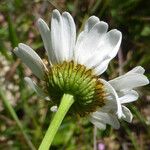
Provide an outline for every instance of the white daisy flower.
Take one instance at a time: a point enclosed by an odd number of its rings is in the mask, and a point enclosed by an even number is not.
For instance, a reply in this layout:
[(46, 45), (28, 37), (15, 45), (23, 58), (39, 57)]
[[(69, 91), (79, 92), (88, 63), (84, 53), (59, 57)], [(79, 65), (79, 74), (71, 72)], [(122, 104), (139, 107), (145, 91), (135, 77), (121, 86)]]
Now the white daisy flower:
[[(25, 79), (37, 94), (47, 99), (49, 98), (59, 107), (60, 100), (64, 93), (72, 95), (75, 101), (71, 107), (69, 113), (78, 114), (81, 116), (89, 116), (91, 122), (100, 128), (105, 128), (108, 123), (115, 128), (119, 127), (118, 117), (123, 117), (126, 121), (131, 121), (132, 117), (130, 111), (124, 106), (122, 104), (136, 100), (138, 95), (132, 88), (145, 85), (149, 83), (148, 79), (143, 75), (142, 69), (135, 69), (120, 77), (108, 82), (100, 78), (100, 76), (107, 68), (109, 63), (116, 55), (119, 49), (122, 38), (121, 32), (115, 29), (108, 32), (108, 24), (100, 20), (94, 16), (90, 17), (85, 24), (84, 30), (76, 37), (76, 29), (74, 21), (71, 15), (67, 12), (60, 14), (58, 10), (54, 10), (52, 14), (51, 29), (48, 26), (42, 19), (37, 20), (37, 25), (41, 34), (48, 57), (50, 66), (48, 69), (39, 56), (28, 46), (21, 43), (14, 49), (14, 53), (28, 66), (37, 77), (45, 82), (44, 88), (40, 88), (34, 81), (27, 77)], [(55, 105), (51, 110), (57, 111), (57, 107)], [(131, 85), (131, 80), (135, 83)]]

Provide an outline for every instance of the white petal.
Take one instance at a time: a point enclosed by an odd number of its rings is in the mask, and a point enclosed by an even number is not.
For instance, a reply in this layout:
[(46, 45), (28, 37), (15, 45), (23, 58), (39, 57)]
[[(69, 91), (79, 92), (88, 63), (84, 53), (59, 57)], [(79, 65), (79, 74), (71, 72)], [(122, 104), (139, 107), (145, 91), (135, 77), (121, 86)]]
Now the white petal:
[(122, 36), (121, 32), (115, 29), (110, 31), (102, 38), (102, 39), (99, 45), (99, 46), (96, 51), (98, 52), (99, 50), (99, 54), (96, 55), (97, 59), (99, 58), (100, 61), (97, 64), (95, 68), (97, 74), (99, 75), (106, 71), (107, 68), (109, 63), (116, 55), (119, 49), (121, 43), (122, 37)]
[(122, 36), (121, 32), (115, 29), (110, 31), (109, 31), (102, 39), (100, 43), (98, 49), (97, 47), (97, 51), (100, 51), (101, 52), (101, 56), (98, 57), (107, 58), (109, 59), (110, 57), (111, 59), (115, 57), (119, 49), (121, 43), (122, 37)]
[(65, 60), (72, 60), (73, 54), (73, 50), (75, 46), (76, 34), (76, 29), (74, 21), (72, 17), (68, 12), (64, 12), (62, 15), (63, 27), (63, 48), (65, 55)]
[(25, 77), (24, 79), (33, 90), (35, 91), (37, 95), (41, 97), (46, 99), (47, 100), (48, 100), (47, 95), (42, 89), (38, 86), (37, 85), (33, 80), (32, 82), (32, 79), (28, 77)]
[(99, 18), (95, 17), (96, 16), (91, 16), (85, 24), (84, 30), (79, 34), (76, 42), (75, 49), (74, 54), (75, 52), (75, 57), (77, 58), (76, 54), (77, 56), (77, 52), (78, 50), (80, 45), (86, 37), (86, 36), (88, 33), (93, 27), (93, 26), (99, 22), (100, 22)]
[(78, 57), (79, 52), (78, 54), (78, 48), (83, 41), (86, 37), (87, 32), (83, 31), (78, 35), (77, 40), (75, 45), (74, 54), (74, 60), (76, 61)]
[[(105, 106), (104, 106), (100, 108), (96, 110), (98, 111), (100, 111), (106, 113), (114, 112), (112, 113), (117, 114), (117, 104), (115, 103), (113, 98), (109, 99), (107, 98), (105, 102)], [(120, 116), (120, 118), (121, 118), (121, 117)]]
[(129, 109), (127, 107), (123, 106), (122, 107), (123, 112), (125, 116), (126, 117), (121, 118), (128, 122), (131, 122), (133, 118), (133, 116)]
[(94, 68), (94, 71), (96, 75), (100, 75), (107, 70), (110, 60), (111, 59), (107, 59), (103, 61), (102, 60), (101, 64)]
[[(90, 55), (89, 56), (89, 57), (84, 58), (84, 65), (88, 67), (89, 68), (91, 68), (95, 70), (96, 75), (100, 75), (98, 74), (100, 73), (104, 70), (106, 70), (103, 68), (108, 67), (109, 61), (111, 61), (107, 59), (109, 58), (105, 58), (101, 57), (101, 52), (99, 51), (94, 51), (96, 52), (92, 51), (94, 52)], [(99, 65), (100, 64), (102, 65)]]
[(63, 43), (63, 25), (62, 18), (58, 10), (54, 10), (52, 14), (51, 27), (51, 35), (52, 49), (55, 55), (57, 62), (57, 63), (61, 63), (64, 59)]
[(124, 89), (130, 90), (131, 89), (142, 86), (146, 85), (150, 82), (149, 81), (146, 76), (142, 75), (144, 74), (131, 73), (130, 74), (126, 74), (114, 79), (109, 81), (109, 83), (116, 89), (114, 90), (119, 90), (117, 91)]
[(134, 68), (130, 71), (125, 74), (137, 73), (140, 74), (144, 74), (145, 70), (143, 67), (139, 66), (138, 66)]
[(107, 31), (108, 27), (108, 24), (102, 21), (98, 23), (93, 26), (93, 27), (88, 33), (86, 37), (83, 41), (83, 42), (79, 47), (79, 51), (87, 53), (92, 53), (93, 51), (94, 50), (98, 47), (100, 40)]
[[(111, 119), (110, 121), (112, 122), (110, 122), (113, 127), (113, 128), (118, 129), (120, 128), (120, 124), (116, 115), (114, 114), (109, 114), (109, 115)], [(123, 114), (123, 116), (124, 116), (124, 115)]]
[(97, 128), (104, 130), (106, 129), (106, 124), (102, 122), (101, 122), (98, 120), (92, 117), (90, 117), (90, 122), (94, 124)]
[(75, 46), (76, 34), (76, 30), (74, 21), (72, 17), (69, 13), (65, 12), (61, 16), (58, 10), (54, 10), (52, 15), (51, 28), (51, 32), (52, 50), (54, 51), (56, 59), (57, 59), (57, 63), (60, 63), (64, 61), (65, 60), (72, 60), (73, 56), (73, 50)]
[(132, 90), (130, 91), (122, 91), (122, 95), (124, 96), (119, 97), (119, 99), (121, 103), (121, 104), (128, 103), (135, 101), (138, 99), (139, 95), (136, 91)]
[(21, 58), (21, 59), (32, 71), (39, 79), (44, 79), (46, 68), (43, 62), (36, 52), (28, 46), (24, 44), (21, 43), (14, 49), (14, 53), (20, 58)]
[[(108, 25), (104, 22), (100, 21), (102, 22), (97, 23), (86, 35), (78, 47), (75, 48), (76, 56), (75, 54), (76, 58), (76, 59), (78, 63), (83, 64), (85, 63), (87, 59), (89, 59), (98, 46), (101, 39), (107, 31), (108, 27)], [(88, 64), (89, 63), (85, 64), (88, 65)]]
[(44, 42), (44, 46), (47, 52), (50, 64), (56, 64), (56, 60), (55, 55), (52, 48), (51, 38), (51, 34), (50, 30), (48, 26), (44, 21), (43, 19), (42, 21), (41, 17), (39, 20), (38, 18), (37, 25), (38, 26), (43, 42)]
[(57, 112), (58, 108), (57, 106), (53, 106), (49, 109), (53, 112)]
[(88, 60), (86, 56), (86, 61), (83, 63), (90, 68), (94, 68), (96, 74), (99, 75), (106, 71), (107, 68), (109, 63), (111, 60), (111, 59), (115, 57), (117, 53), (118, 52), (122, 37), (121, 32), (117, 30), (112, 30), (109, 32), (102, 38), (96, 51), (91, 53), (90, 57), (89, 58)]
[(93, 27), (93, 26), (99, 22), (100, 22), (99, 18), (95, 16), (91, 16), (85, 24), (84, 30), (85, 32), (89, 32)]
[(106, 46), (105, 44), (105, 49), (107, 52), (110, 47), (110, 52), (109, 50), (108, 55), (111, 59), (114, 58), (117, 54), (121, 43), (122, 37), (122, 33), (119, 31), (115, 29), (113, 30), (112, 30), (109, 32), (108, 33), (104, 39)]
[[(107, 105), (100, 109), (101, 111), (101, 109), (106, 110), (106, 108), (113, 109), (111, 110), (116, 111), (116, 115), (117, 114), (119, 118), (121, 118), (123, 114), (122, 111), (121, 103), (120, 102), (118, 98), (118, 96), (116, 92), (112, 86), (106, 81), (102, 79), (99, 80), (103, 83), (106, 90), (107, 94), (112, 94), (114, 96), (113, 99), (109, 100), (108, 98), (107, 101), (108, 101)], [(108, 102), (111, 101), (111, 103)], [(115, 107), (116, 110), (114, 110)], [(109, 105), (110, 104), (112, 105)]]
[(96, 111), (98, 112), (94, 112), (92, 115), (92, 117), (96, 120), (105, 124), (108, 124), (112, 126), (113, 128), (118, 129), (120, 126), (120, 124), (117, 118), (117, 116), (109, 113), (100, 112)]
[(84, 30), (79, 34), (76, 42), (74, 54), (75, 56), (75, 61), (77, 59), (78, 53), (77, 54), (80, 45), (86, 37), (86, 36), (90, 30), (94, 27), (94, 25), (100, 22), (99, 18), (95, 17), (96, 16), (91, 16), (85, 24)]

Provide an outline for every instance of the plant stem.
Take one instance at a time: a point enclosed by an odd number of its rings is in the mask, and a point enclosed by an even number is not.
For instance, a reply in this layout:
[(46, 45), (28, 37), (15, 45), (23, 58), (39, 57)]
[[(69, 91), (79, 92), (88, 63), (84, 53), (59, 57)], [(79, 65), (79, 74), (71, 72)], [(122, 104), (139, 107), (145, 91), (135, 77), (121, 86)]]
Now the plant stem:
[(19, 119), (14, 109), (9, 102), (5, 95), (4, 90), (3, 92), (1, 88), (0, 91), (0, 96), (2, 100), (2, 102), (3, 102), (5, 107), (7, 108), (11, 115), (14, 120), (15, 120), (17, 125), (20, 129), (23, 135), (25, 140), (26, 140), (26, 142), (30, 148), (31, 150), (35, 150), (35, 147), (34, 146), (27, 135), (24, 131), (24, 130), (20, 121), (19, 120)]
[(64, 94), (61, 100), (58, 110), (54, 116), (54, 117), (51, 123), (50, 124), (48, 129), (43, 139), (39, 148), (39, 150), (49, 150), (50, 147), (54, 137), (57, 132), (57, 131), (63, 120), (69, 109), (74, 102), (74, 99), (72, 95), (68, 94)]
[(97, 128), (98, 127), (94, 126), (93, 133), (93, 150), (97, 150), (97, 137), (96, 139), (97, 133)]

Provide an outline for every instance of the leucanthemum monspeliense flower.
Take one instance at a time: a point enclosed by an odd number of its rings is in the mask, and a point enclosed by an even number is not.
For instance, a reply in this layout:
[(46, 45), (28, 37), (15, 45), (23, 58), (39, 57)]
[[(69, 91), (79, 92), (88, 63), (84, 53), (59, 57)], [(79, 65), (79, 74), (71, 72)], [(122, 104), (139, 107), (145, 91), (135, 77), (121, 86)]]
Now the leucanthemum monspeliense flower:
[(67, 12), (63, 12), (62, 16), (57, 9), (52, 12), (51, 26), (51, 30), (48, 26), (42, 19), (38, 19), (37, 23), (48, 57), (49, 63), (49, 67), (47, 67), (35, 51), (28, 46), (21, 43), (14, 49), (14, 53), (26, 64), (39, 79), (44, 81), (42, 88), (29, 78), (27, 76), (25, 79), (38, 95), (51, 100), (54, 104), (55, 107), (51, 108), (55, 110), (57, 105), (58, 109), (64, 94), (67, 94), (72, 97), (73, 101), (68, 112), (70, 115), (75, 114), (88, 117), (93, 124), (99, 128), (104, 129), (106, 128), (106, 124), (109, 124), (115, 128), (119, 128), (119, 123), (118, 118), (122, 118), (130, 123), (132, 119), (132, 115), (130, 111), (124, 104), (137, 100), (139, 94), (134, 89), (149, 83), (148, 79), (143, 75), (144, 69), (139, 66), (130, 71), (124, 75), (110, 81), (107, 81), (101, 78), (101, 74), (107, 70), (110, 61), (116, 56), (121, 43), (122, 37), (121, 32), (115, 29), (108, 31), (108, 24), (95, 16), (91, 16), (87, 21), (82, 32), (76, 37), (76, 29), (74, 21), (71, 15)]

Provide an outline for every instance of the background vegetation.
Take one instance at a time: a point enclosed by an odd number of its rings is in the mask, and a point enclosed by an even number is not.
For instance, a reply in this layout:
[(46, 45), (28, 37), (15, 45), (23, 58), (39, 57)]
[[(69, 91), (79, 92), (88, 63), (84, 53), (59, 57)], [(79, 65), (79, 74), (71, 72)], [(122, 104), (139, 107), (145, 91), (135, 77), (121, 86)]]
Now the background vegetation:
[[(39, 98), (25, 83), (23, 78), (26, 76), (31, 76), (36, 81), (37, 79), (32, 75), (31, 71), (18, 60), (12, 52), (13, 48), (20, 42), (30, 45), (43, 59), (46, 58), (42, 41), (36, 26), (36, 20), (40, 17), (49, 23), (52, 10), (56, 8), (60, 11), (69, 11), (74, 18), (79, 32), (82, 28), (87, 18), (92, 15), (98, 16), (101, 20), (106, 21), (110, 25), (109, 29), (116, 28), (122, 32), (123, 36), (122, 44), (118, 56), (110, 63), (109, 68), (103, 75), (104, 78), (111, 79), (130, 70), (132, 68), (139, 65), (143, 66), (146, 70), (146, 76), (150, 78), (150, 10), (149, 12), (150, 1), (138, 0), (56, 0), (1, 0), (0, 3), (0, 150), (17, 150), (34, 149), (32, 143), (37, 149), (41, 141), (51, 119), (52, 115), (49, 102)], [(147, 86), (139, 90), (140, 94), (139, 100), (129, 105), (129, 107), (134, 115), (133, 123), (131, 124), (122, 121), (120, 130), (115, 130), (108, 126), (106, 131), (97, 130), (97, 144), (105, 147), (105, 149), (113, 150), (117, 150), (121, 149), (126, 150), (146, 150), (150, 149), (150, 110), (150, 92), (149, 94), (150, 87)], [(52, 150), (93, 150), (93, 125), (83, 118), (74, 118), (66, 117), (53, 143)], [(15, 112), (11, 109), (9, 104), (14, 108)]]

